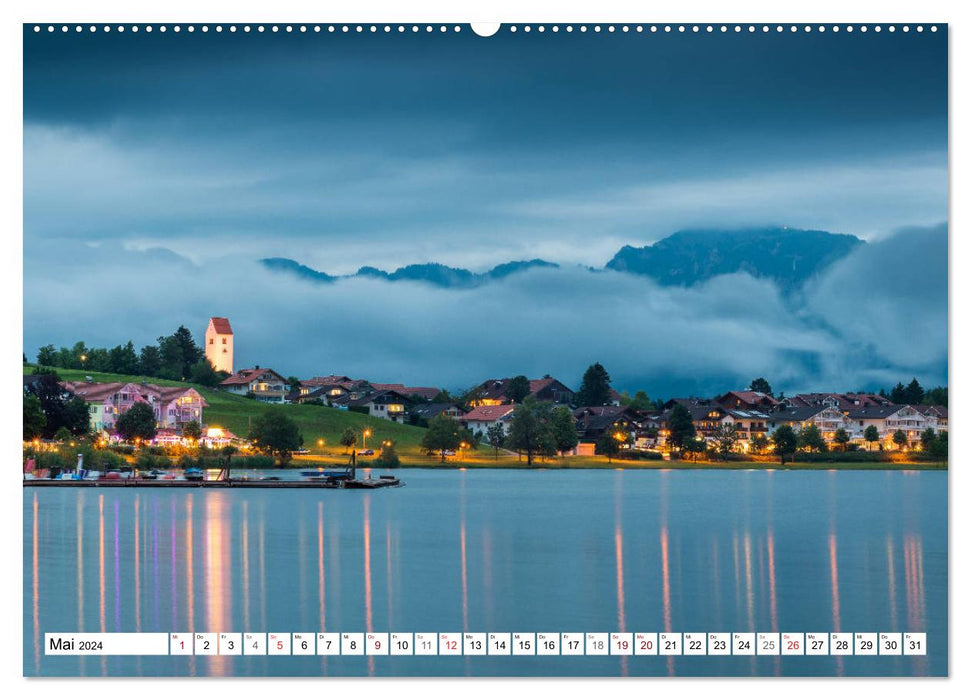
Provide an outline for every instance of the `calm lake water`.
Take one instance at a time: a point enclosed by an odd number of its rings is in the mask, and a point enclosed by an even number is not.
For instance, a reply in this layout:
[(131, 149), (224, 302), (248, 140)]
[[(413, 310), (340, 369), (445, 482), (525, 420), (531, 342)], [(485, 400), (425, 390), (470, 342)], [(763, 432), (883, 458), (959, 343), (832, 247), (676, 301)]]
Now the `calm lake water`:
[[(947, 474), (943, 472), (627, 471), (460, 471), (404, 470), (405, 488), (368, 491), (300, 490), (24, 489), (24, 673), (34, 675), (943, 675), (947, 674)], [(45, 657), (43, 632), (245, 632), (370, 631), (418, 632), (605, 632), (926, 631), (927, 657)]]

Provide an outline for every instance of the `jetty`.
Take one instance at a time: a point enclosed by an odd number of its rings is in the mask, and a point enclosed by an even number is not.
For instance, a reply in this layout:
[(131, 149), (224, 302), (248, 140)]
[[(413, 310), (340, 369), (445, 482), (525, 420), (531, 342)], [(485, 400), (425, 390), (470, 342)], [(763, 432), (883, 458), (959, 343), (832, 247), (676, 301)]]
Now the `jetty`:
[(156, 475), (146, 476), (124, 476), (116, 472), (93, 478), (69, 474), (54, 478), (42, 478), (26, 476), (23, 480), (23, 487), (45, 488), (49, 487), (58, 488), (188, 488), (192, 489), (205, 488), (319, 489), (342, 489), (361, 490), (396, 487), (405, 485), (397, 476), (384, 474), (377, 478), (357, 478), (355, 467), (345, 469), (323, 469), (302, 471), (303, 479), (288, 479), (278, 476), (269, 475), (253, 478), (248, 476), (232, 478), (221, 472), (219, 478), (206, 480), (199, 475), (186, 475), (181, 478), (160, 478)]

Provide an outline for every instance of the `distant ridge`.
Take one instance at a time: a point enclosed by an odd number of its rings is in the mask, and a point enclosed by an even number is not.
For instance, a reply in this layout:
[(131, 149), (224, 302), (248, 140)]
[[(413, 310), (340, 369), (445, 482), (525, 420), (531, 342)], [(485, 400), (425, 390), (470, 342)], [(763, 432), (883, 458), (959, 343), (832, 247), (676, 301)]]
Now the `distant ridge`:
[(475, 273), (463, 268), (454, 268), (438, 263), (414, 264), (398, 268), (391, 273), (371, 266), (363, 266), (355, 274), (346, 276), (334, 276), (315, 270), (289, 258), (266, 258), (259, 261), (268, 269), (293, 275), (303, 279), (321, 283), (330, 283), (336, 280), (357, 277), (383, 279), (390, 281), (412, 281), (426, 283), (445, 288), (472, 288), (493, 280), (498, 280), (531, 268), (559, 268), (557, 264), (538, 259), (526, 261), (516, 261), (500, 264), (485, 273)]
[[(780, 227), (765, 227), (730, 230), (686, 230), (676, 232), (650, 245), (639, 247), (623, 246), (603, 269), (649, 277), (664, 286), (693, 286), (720, 275), (746, 273), (758, 278), (771, 280), (786, 292), (795, 289), (838, 260), (843, 258), (864, 242), (853, 235)], [(560, 265), (540, 259), (501, 263), (484, 274), (432, 262), (408, 265), (389, 272), (370, 266), (362, 266), (354, 275), (336, 276), (315, 270), (290, 258), (262, 258), (261, 263), (269, 269), (317, 283), (331, 283), (339, 279), (364, 278), (417, 282), (450, 289), (473, 288), (531, 269), (544, 268), (557, 269)]]
[(691, 230), (679, 231), (648, 246), (640, 247), (624, 246), (607, 264), (605, 268), (649, 277), (666, 286), (690, 286), (719, 275), (747, 272), (754, 277), (771, 279), (787, 290), (800, 286), (808, 279), (848, 254), (863, 242), (854, 236), (820, 231), (774, 227), (731, 230)]

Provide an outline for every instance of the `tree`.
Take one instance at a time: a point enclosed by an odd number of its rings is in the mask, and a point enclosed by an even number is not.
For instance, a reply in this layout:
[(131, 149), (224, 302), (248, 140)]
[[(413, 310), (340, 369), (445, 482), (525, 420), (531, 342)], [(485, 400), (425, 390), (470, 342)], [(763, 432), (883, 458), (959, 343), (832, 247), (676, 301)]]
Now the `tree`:
[(129, 441), (139, 439), (148, 441), (154, 438), (157, 433), (157, 427), (154, 412), (151, 406), (143, 401), (138, 401), (119, 417), (115, 425), (115, 430), (124, 440)]
[(556, 451), (562, 456), (565, 452), (572, 450), (577, 446), (579, 439), (576, 426), (576, 421), (571, 410), (565, 406), (559, 406), (552, 409), (551, 423), (552, 436)]
[(348, 450), (357, 443), (357, 432), (352, 428), (347, 426), (342, 433), (340, 439), (340, 444), (344, 446), (345, 450), (345, 454), (347, 454)]
[(807, 423), (799, 432), (797, 436), (797, 447), (811, 452), (822, 451), (826, 450), (826, 443), (818, 426), (812, 423)]
[(913, 378), (909, 384), (905, 387), (902, 383), (898, 383), (891, 391), (889, 397), (892, 402), (897, 404), (918, 405), (922, 403), (924, 399), (924, 391), (917, 379)]
[(248, 437), (257, 447), (260, 451), (277, 457), (281, 465), (286, 465), (290, 460), (293, 452), (303, 446), (303, 438), (296, 422), (288, 416), (282, 408), (275, 407), (267, 410), (253, 421)]
[(732, 452), (737, 441), (738, 437), (737, 429), (735, 423), (729, 423), (721, 426), (716, 439), (719, 447), (719, 451), (722, 455), (726, 455)]
[(202, 437), (202, 426), (197, 420), (189, 420), (183, 427), (182, 434), (184, 438), (186, 438), (197, 441)]
[(27, 387), (27, 392), (37, 398), (45, 417), (45, 422), (40, 435), (50, 439), (59, 428), (64, 427), (75, 435), (83, 435), (89, 431), (90, 414), (88, 406), (82, 397), (70, 395), (60, 384), (56, 373), (43, 373)]
[(161, 360), (161, 366), (157, 376), (169, 379), (180, 380), (187, 376), (185, 359), (183, 353), (183, 349), (178, 339), (174, 336), (160, 337), (158, 347)]
[(943, 460), (946, 460), (948, 456), (948, 431), (944, 430), (938, 434), (931, 447), (931, 451), (932, 455)]
[(763, 454), (768, 447), (770, 441), (765, 435), (764, 433), (756, 433), (751, 442), (751, 449), (757, 454)]
[(462, 442), (462, 429), (459, 423), (452, 417), (444, 414), (440, 414), (429, 421), (429, 426), (421, 440), (420, 444), (425, 453), (430, 455), (438, 453), (443, 463), (446, 459), (446, 452), (457, 450)]
[(190, 331), (185, 326), (180, 325), (176, 332), (171, 336), (180, 347), (183, 360), (183, 364), (181, 372), (181, 376), (185, 377), (190, 375), (191, 371), (191, 367), (204, 357), (204, 353), (195, 342)]
[(400, 460), (391, 441), (386, 441), (382, 446), (379, 456), (374, 460), (373, 464), (378, 468), (386, 468), (384, 469), (397, 468), (400, 464)]
[(498, 458), (498, 453), (505, 443), (506, 435), (505, 427), (501, 422), (496, 422), (487, 429), (486, 434), (487, 441), (494, 450), (496, 461)]
[(108, 371), (128, 375), (134, 375), (139, 373), (139, 359), (132, 342), (128, 341), (125, 345), (119, 345), (108, 351)]
[(653, 406), (649, 397), (645, 391), (639, 389), (635, 394), (628, 405), (629, 408), (636, 411), (645, 411), (652, 410)]
[(162, 365), (162, 359), (158, 347), (153, 345), (149, 345), (142, 348), (139, 355), (138, 366), (138, 373), (148, 376), (159, 376)]
[(57, 364), (57, 352), (53, 344), (50, 344), (40, 347), (37, 356), (37, 364), (42, 365), (53, 366)]
[(530, 383), (527, 377), (523, 375), (519, 375), (510, 379), (505, 391), (505, 397), (512, 403), (519, 404), (530, 394)]
[(917, 379), (913, 378), (906, 388), (906, 393), (907, 403), (911, 405), (918, 405), (922, 403), (924, 396), (924, 391)]
[(787, 425), (782, 425), (774, 431), (771, 437), (775, 454), (780, 457), (780, 463), (785, 465), (787, 456), (793, 455), (796, 450), (798, 444), (798, 440), (795, 432), (791, 426)]
[(295, 392), (299, 390), (301, 386), (301, 382), (298, 377), (292, 375), (287, 378), (287, 385), (290, 392)]
[(609, 465), (614, 457), (620, 453), (621, 444), (615, 435), (612, 430), (607, 430), (599, 437), (595, 446), (596, 453), (607, 456)]
[(868, 425), (863, 432), (863, 438), (867, 443), (868, 449), (872, 449), (872, 443), (879, 442), (880, 438), (879, 431), (875, 425)]
[(682, 451), (683, 453), (691, 456), (692, 461), (696, 461), (698, 456), (706, 454), (707, 444), (705, 438), (693, 436), (685, 440)]
[(597, 362), (587, 368), (583, 376), (580, 388), (576, 396), (577, 403), (581, 406), (601, 406), (606, 405), (610, 402), (611, 380), (609, 374), (601, 364)]
[(947, 387), (940, 386), (929, 390), (925, 393), (923, 401), (924, 404), (929, 405), (948, 406), (948, 391)]
[(23, 439), (26, 441), (32, 440), (41, 436), (47, 421), (39, 399), (35, 395), (31, 394), (25, 393), (23, 399)]
[(906, 434), (903, 430), (899, 429), (893, 433), (892, 438), (893, 443), (897, 446), (898, 449), (903, 449), (907, 445), (908, 439)]
[(64, 443), (73, 439), (73, 435), (67, 428), (62, 426), (54, 433), (54, 438), (57, 442)]
[(551, 427), (551, 405), (547, 402), (538, 402), (532, 397), (528, 397), (514, 408), (507, 441), (509, 447), (521, 453), (525, 453), (527, 458), (527, 465), (531, 466), (535, 455), (555, 452), (555, 443), (553, 439)]
[(189, 376), (191, 382), (205, 386), (217, 386), (227, 375), (223, 372), (216, 371), (211, 362), (207, 358), (203, 358), (191, 366)]
[(833, 442), (839, 446), (840, 451), (845, 451), (850, 441), (850, 437), (847, 431), (841, 427), (834, 432)]
[(452, 403), (456, 402), (447, 390), (441, 389), (436, 396), (433, 398), (431, 403), (436, 404)]
[(921, 448), (929, 453), (931, 452), (933, 445), (937, 438), (936, 433), (933, 428), (927, 427), (920, 435)]
[(668, 424), (669, 436), (668, 441), (671, 446), (678, 449), (683, 449), (686, 442), (694, 437), (696, 432), (692, 417), (687, 408), (678, 402), (672, 409), (668, 419)]
[(756, 392), (760, 392), (772, 396), (772, 391), (771, 386), (765, 378), (760, 377), (753, 380), (750, 384), (749, 390)]

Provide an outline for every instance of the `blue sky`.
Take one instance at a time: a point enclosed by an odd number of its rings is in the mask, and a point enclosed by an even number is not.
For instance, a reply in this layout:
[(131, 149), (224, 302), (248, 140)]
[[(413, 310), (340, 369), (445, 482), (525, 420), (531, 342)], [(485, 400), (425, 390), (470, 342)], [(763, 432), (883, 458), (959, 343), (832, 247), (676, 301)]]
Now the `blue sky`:
[[(785, 343), (747, 361), (712, 357), (677, 377), (635, 352), (607, 351), (604, 338), (580, 338), (577, 356), (548, 369), (529, 348), (540, 342), (512, 318), (494, 319), (496, 297), (506, 310), (544, 299), (542, 318), (569, 316), (571, 290), (582, 289), (609, 304), (619, 288), (541, 274), (464, 298), (454, 291), (412, 289), (394, 292), (422, 310), (395, 308), (383, 283), (324, 290), (292, 286), (251, 266), (261, 256), (288, 256), (329, 273), (433, 261), (480, 270), (506, 260), (541, 257), (561, 263), (601, 266), (624, 244), (645, 245), (681, 228), (778, 224), (851, 233), (875, 242), (905, 238), (893, 232), (938, 226), (947, 219), (947, 85), (945, 33), (677, 34), (507, 33), (481, 39), (467, 29), (457, 34), (171, 33), (24, 33), (25, 350), (82, 337), (89, 343), (148, 342), (182, 318), (200, 332), (209, 314), (227, 314), (252, 337), (239, 345), (240, 361), (276, 365), (299, 374), (338, 372), (457, 386), (499, 373), (559, 371), (574, 385), (585, 364), (611, 354), (617, 379), (628, 385), (655, 384), (662, 393), (739, 380), (759, 365), (797, 382), (807, 367), (831, 367), (825, 381), (865, 384), (908, 371), (937, 382), (946, 380), (946, 327), (935, 333), (933, 359), (876, 355), (880, 374), (836, 360), (830, 321), (800, 322)], [(443, 337), (460, 345), (464, 367), (442, 367), (441, 348), (427, 347), (414, 326), (452, 322), (465, 312), (477, 334), (447, 326)], [(356, 337), (332, 345), (328, 329), (367, 316)], [(117, 275), (156, 291), (122, 298), (112, 293)], [(400, 350), (382, 355), (373, 346), (394, 327)], [(491, 325), (511, 329), (499, 335), (501, 351), (480, 340)], [(932, 298), (946, 320), (946, 271)], [(655, 340), (670, 357), (685, 340)], [(747, 281), (708, 294), (735, 294)], [(758, 292), (771, 309), (773, 289)], [(737, 318), (736, 331), (754, 320)]]

